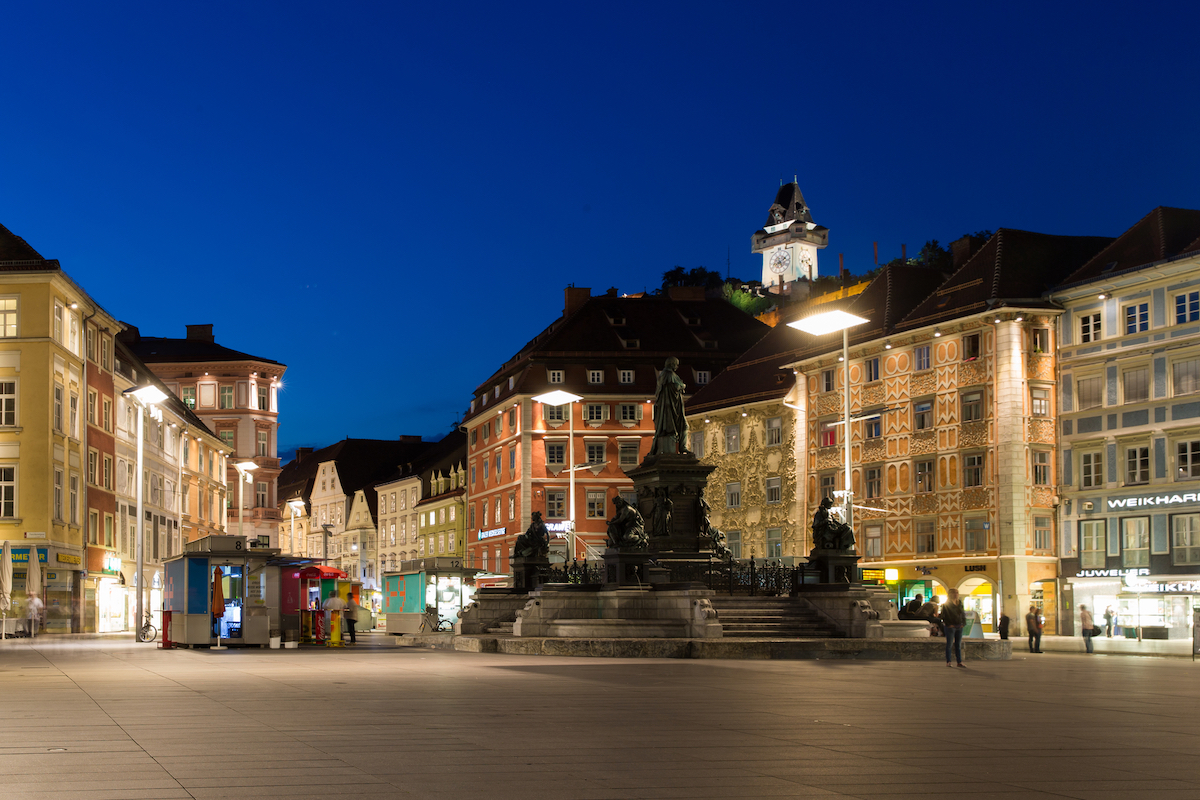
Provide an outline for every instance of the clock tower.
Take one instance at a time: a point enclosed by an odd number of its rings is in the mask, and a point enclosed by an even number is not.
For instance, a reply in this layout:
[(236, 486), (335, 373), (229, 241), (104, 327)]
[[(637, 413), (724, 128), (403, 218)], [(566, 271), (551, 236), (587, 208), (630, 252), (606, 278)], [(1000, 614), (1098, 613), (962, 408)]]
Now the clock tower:
[(762, 282), (766, 287), (791, 282), (803, 277), (811, 281), (817, 277), (817, 250), (826, 247), (828, 242), (828, 229), (813, 222), (810, 212), (797, 183), (793, 182), (780, 187), (775, 199), (769, 210), (766, 225), (752, 235), (752, 252), (763, 254)]

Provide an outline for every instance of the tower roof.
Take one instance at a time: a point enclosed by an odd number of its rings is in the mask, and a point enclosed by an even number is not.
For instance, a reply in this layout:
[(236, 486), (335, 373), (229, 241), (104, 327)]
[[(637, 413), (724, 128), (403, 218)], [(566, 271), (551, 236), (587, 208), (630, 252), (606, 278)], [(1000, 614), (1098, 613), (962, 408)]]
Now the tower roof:
[(768, 217), (763, 227), (768, 227), (790, 222), (799, 222), (810, 223), (814, 221), (798, 184), (794, 182), (780, 186), (773, 203), (768, 211)]

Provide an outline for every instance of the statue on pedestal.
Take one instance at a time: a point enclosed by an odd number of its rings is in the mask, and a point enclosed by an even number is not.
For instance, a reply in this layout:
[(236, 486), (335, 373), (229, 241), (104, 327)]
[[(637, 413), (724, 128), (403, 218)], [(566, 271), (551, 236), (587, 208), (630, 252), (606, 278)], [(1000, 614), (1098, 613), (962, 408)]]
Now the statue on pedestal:
[(814, 550), (828, 550), (853, 551), (855, 544), (854, 534), (849, 525), (833, 519), (830, 513), (832, 502), (829, 497), (824, 497), (821, 502), (814, 516), (812, 527)]
[(549, 555), (549, 534), (540, 511), (533, 511), (531, 515), (531, 523), (528, 529), (518, 537), (515, 543), (513, 554), (513, 558), (525, 558), (546, 559)]
[(673, 516), (673, 501), (671, 500), (669, 488), (662, 486), (654, 489), (654, 505), (650, 525), (650, 536), (663, 537), (670, 536), (672, 532)]
[(691, 454), (686, 446), (688, 429), (684, 411), (684, 400), (685, 384), (676, 371), (679, 365), (678, 358), (668, 357), (658, 378), (654, 404), (654, 414), (655, 430), (654, 438), (648, 455), (673, 454)]
[(644, 549), (648, 542), (644, 527), (644, 521), (638, 510), (619, 496), (613, 498), (612, 502), (616, 509), (616, 514), (613, 519), (608, 521), (608, 545), (613, 548), (624, 549)]

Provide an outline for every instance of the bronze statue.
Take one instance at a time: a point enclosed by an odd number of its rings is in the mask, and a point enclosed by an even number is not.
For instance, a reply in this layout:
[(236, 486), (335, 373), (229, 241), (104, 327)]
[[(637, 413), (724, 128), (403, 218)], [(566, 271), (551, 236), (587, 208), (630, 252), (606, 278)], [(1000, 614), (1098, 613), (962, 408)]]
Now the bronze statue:
[(540, 511), (533, 511), (531, 515), (531, 523), (528, 529), (518, 537), (515, 543), (513, 554), (513, 558), (549, 558), (549, 534)]
[(684, 402), (685, 382), (675, 373), (680, 363), (676, 357), (668, 357), (662, 370), (659, 374), (654, 402), (655, 435), (648, 455), (681, 453), (686, 454), (690, 453), (686, 446), (688, 429), (684, 411)]
[(608, 547), (624, 549), (644, 549), (648, 543), (644, 528), (644, 521), (638, 510), (619, 496), (613, 498), (612, 502), (616, 509), (616, 514), (613, 519), (608, 521)]
[(651, 518), (650, 531), (650, 536), (661, 537), (670, 536), (672, 532), (673, 502), (670, 497), (669, 488), (664, 486), (654, 489), (654, 507)]
[(854, 533), (847, 524), (833, 519), (830, 513), (832, 502), (829, 497), (823, 497), (814, 516), (812, 526), (814, 549), (823, 550), (835, 550), (852, 551), (855, 544)]

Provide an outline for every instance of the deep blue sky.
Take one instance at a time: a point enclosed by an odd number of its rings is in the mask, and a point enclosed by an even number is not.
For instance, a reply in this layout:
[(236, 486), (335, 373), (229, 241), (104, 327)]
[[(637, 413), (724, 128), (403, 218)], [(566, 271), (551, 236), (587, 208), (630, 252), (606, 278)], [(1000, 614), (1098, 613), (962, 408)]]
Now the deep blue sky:
[(54, 259), (110, 311), (152, 336), (183, 336), (185, 323), (213, 323), (219, 343), (286, 363), (280, 450), (356, 437), (441, 436), (493, 370), (561, 312), (565, 284), (635, 291), (655, 287), (673, 265), (710, 267), (752, 279), (762, 270), (748, 246), (780, 183), (796, 174), (816, 220), (832, 229), (819, 271), (836, 272), (838, 251), (856, 273), (871, 268), (873, 240), (884, 259), (975, 230), (1005, 226), (1052, 233), (1117, 235), (1158, 204), (1200, 208), (1197, 4), (1100, 3), (541, 3), (88, 3), (20, 3), (5, 8), (0, 222)]

